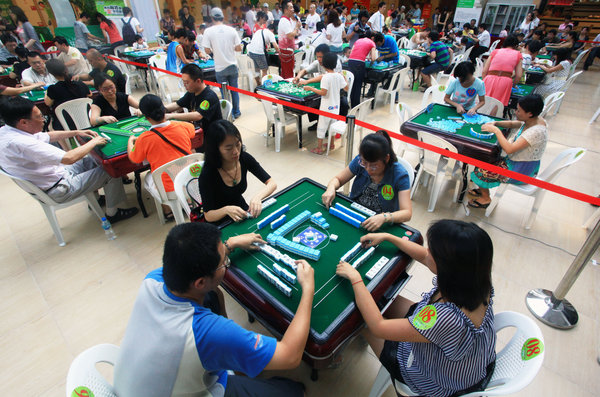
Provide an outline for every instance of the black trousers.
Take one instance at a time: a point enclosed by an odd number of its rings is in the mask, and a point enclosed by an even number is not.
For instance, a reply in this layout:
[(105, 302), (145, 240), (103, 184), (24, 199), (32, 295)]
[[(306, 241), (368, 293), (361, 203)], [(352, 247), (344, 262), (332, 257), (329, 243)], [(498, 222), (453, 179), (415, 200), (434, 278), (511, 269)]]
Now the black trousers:
[(350, 100), (350, 106), (353, 107), (357, 106), (360, 103), (362, 87), (365, 75), (365, 62), (350, 59), (348, 62), (348, 69), (352, 72), (354, 76), (354, 80)]

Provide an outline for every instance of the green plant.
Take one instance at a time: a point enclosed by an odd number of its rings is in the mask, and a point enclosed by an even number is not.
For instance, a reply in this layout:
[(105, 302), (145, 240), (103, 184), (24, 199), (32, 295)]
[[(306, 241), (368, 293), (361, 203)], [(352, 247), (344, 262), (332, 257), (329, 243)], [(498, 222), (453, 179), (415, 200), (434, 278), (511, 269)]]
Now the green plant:
[(93, 17), (96, 13), (97, 12), (96, 5), (94, 0), (70, 0), (70, 4), (71, 3), (78, 8), (83, 12), (87, 13), (90, 17)]

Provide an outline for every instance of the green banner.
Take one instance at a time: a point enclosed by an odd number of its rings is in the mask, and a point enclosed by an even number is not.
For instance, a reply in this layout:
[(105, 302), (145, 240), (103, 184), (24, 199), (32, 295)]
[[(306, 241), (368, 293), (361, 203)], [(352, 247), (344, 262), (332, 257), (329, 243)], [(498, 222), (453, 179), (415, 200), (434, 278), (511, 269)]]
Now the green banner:
[(457, 4), (457, 8), (473, 8), (475, 0), (458, 0)]
[(96, 7), (97, 11), (103, 14), (109, 18), (119, 18), (123, 16), (122, 8), (126, 6), (123, 0), (100, 0), (96, 2)]

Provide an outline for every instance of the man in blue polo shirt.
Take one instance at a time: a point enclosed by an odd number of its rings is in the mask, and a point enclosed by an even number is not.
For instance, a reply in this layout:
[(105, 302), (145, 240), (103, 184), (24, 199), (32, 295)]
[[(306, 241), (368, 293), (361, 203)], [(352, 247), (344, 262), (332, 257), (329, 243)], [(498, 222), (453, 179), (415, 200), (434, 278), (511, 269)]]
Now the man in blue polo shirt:
[(422, 70), (423, 88), (429, 87), (431, 83), (431, 79), (430, 75), (437, 73), (444, 70), (449, 66), (451, 57), (452, 51), (448, 46), (439, 40), (439, 33), (436, 31), (431, 31), (427, 37), (427, 41), (429, 44), (429, 55), (433, 62)]
[[(382, 41), (380, 37), (378, 41), (378, 36), (375, 36), (375, 44), (380, 56), (376, 60), (376, 62), (390, 62), (399, 63), (399, 51), (397, 43), (394, 38), (395, 37), (385, 34), (387, 35), (380, 35), (384, 38)], [(371, 84), (368, 92), (366, 96), (371, 97), (375, 95), (377, 84)], [(392, 77), (390, 74), (386, 80), (382, 82), (384, 88), (388, 87)], [(384, 31), (389, 32), (388, 28), (384, 26)]]
[[(210, 223), (188, 223), (173, 227), (167, 237), (164, 248), (163, 267), (149, 273), (143, 282), (136, 300), (115, 367), (114, 383), (117, 395), (125, 397), (133, 396), (156, 397), (210, 396), (263, 397), (277, 396), (300, 397), (304, 392), (302, 384), (284, 378), (252, 379), (264, 370), (292, 369), (300, 364), (310, 325), (310, 317), (314, 291), (314, 271), (305, 260), (296, 261), (298, 281), (302, 289), (302, 296), (296, 313), (281, 341), (245, 329), (223, 316), (225, 312), (223, 295), (218, 288), (230, 264), (228, 255), (236, 249), (254, 250), (259, 248), (253, 244), (265, 244), (258, 234), (253, 233), (232, 237), (222, 243), (220, 230)], [(227, 370), (238, 371), (248, 376), (228, 375)]]

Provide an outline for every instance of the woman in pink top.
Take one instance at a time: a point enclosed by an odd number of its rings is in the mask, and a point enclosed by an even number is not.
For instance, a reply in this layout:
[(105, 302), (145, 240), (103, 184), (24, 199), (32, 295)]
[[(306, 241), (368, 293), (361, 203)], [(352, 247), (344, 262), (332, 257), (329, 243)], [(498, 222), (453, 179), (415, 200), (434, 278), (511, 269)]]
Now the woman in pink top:
[(510, 98), (511, 90), (514, 84), (518, 83), (523, 73), (522, 62), (522, 54), (517, 49), (519, 42), (515, 35), (511, 35), (504, 40), (504, 48), (494, 50), (484, 64), (483, 73), (483, 77), (486, 90), (486, 95), (497, 99), (507, 106)]
[(101, 13), (97, 13), (96, 18), (99, 23), (101, 29), (108, 43), (110, 43), (113, 49), (118, 46), (125, 44), (119, 31), (119, 30), (114, 23)]
[(353, 73), (354, 77), (350, 100), (351, 107), (357, 106), (360, 102), (361, 91), (366, 69), (365, 64), (366, 57), (370, 55), (370, 60), (375, 60), (377, 57), (376, 42), (383, 42), (384, 38), (381, 33), (377, 32), (374, 36), (365, 37), (357, 40), (352, 48), (348, 62), (348, 69)]

